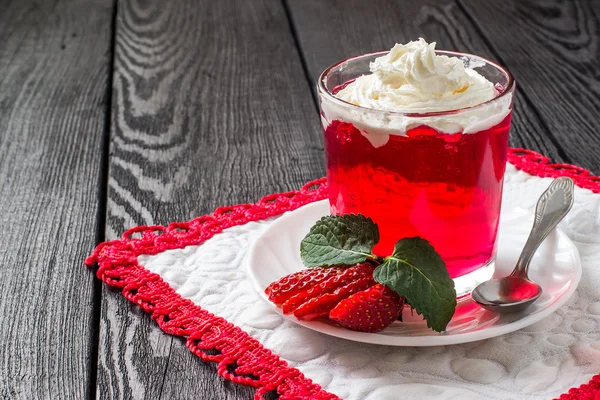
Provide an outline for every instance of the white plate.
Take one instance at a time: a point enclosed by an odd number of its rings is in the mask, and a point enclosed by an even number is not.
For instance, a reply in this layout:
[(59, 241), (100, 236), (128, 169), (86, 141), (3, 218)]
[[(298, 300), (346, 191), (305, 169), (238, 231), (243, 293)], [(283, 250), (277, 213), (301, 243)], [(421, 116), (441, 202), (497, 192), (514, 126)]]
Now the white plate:
[[(312, 321), (300, 321), (292, 315), (285, 315), (289, 320), (316, 331), (341, 338), (368, 343), (399, 346), (427, 346), (446, 345), (470, 342), (502, 335), (525, 327), (545, 318), (565, 303), (574, 292), (581, 277), (582, 267), (576, 247), (562, 231), (557, 230), (548, 237), (534, 257), (530, 269), (530, 278), (542, 286), (543, 294), (537, 301), (523, 312), (513, 314), (501, 315), (482, 309), (467, 296), (459, 301), (455, 314), (444, 333), (440, 334), (430, 330), (418, 314), (411, 315), (410, 310), (405, 308), (402, 322), (396, 322), (379, 333), (365, 333), (348, 330), (326, 320)], [(329, 203), (325, 200), (307, 205), (285, 214), (270, 225), (264, 233), (256, 240), (249, 253), (248, 266), (249, 274), (259, 295), (283, 316), (281, 310), (268, 300), (263, 290), (273, 281), (304, 268), (300, 258), (300, 242), (315, 222), (323, 216), (329, 214)], [(528, 212), (520, 208), (503, 213), (501, 218), (495, 276), (505, 276), (512, 270), (528, 235), (533, 221)]]

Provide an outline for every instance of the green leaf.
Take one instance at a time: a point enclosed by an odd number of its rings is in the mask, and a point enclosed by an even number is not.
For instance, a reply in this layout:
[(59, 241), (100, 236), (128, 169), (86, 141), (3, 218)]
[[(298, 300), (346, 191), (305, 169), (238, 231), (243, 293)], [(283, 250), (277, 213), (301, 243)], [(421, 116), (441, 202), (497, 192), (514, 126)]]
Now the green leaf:
[(320, 219), (310, 230), (301, 243), (301, 259), (307, 267), (342, 265), (353, 265), (375, 257), (372, 253), (373, 246), (379, 241), (379, 234), (377, 225), (369, 218), (362, 215), (349, 214), (338, 216), (326, 216)]
[(443, 332), (454, 314), (456, 306), (456, 293), (453, 280), (449, 276), (444, 262), (428, 241), (418, 237), (402, 239), (396, 243), (394, 253), (390, 256), (385, 258), (385, 262), (377, 267), (374, 272), (374, 279), (378, 282), (384, 284), (405, 298), (408, 303), (420, 314), (424, 317), (429, 327), (438, 332)]

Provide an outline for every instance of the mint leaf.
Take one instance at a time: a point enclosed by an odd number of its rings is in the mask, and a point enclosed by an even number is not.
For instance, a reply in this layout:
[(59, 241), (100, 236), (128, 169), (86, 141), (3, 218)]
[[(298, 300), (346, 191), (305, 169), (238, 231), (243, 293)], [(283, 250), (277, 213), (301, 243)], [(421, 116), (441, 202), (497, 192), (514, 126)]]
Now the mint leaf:
[(374, 272), (375, 281), (384, 284), (405, 298), (414, 309), (425, 318), (429, 327), (436, 331), (441, 332), (445, 330), (455, 311), (456, 305), (456, 293), (453, 282), (446, 269), (445, 264), (439, 255), (428, 241), (418, 237), (402, 239), (396, 243), (394, 253), (390, 256), (385, 258), (385, 262), (377, 267)]
[(379, 234), (377, 225), (369, 218), (362, 215), (349, 214), (338, 216), (326, 216), (320, 219), (310, 230), (301, 243), (301, 259), (307, 267), (329, 266), (345, 264), (350, 265), (363, 262), (368, 258), (373, 258), (372, 251), (373, 246), (379, 241)]

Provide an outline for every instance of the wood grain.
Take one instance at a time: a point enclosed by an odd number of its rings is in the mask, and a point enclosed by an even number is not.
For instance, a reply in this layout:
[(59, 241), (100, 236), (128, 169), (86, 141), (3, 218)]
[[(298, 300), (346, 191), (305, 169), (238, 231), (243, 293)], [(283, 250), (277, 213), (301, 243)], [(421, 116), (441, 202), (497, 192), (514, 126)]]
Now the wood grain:
[[(583, 84), (573, 82), (577, 76), (585, 76), (585, 82), (596, 90), (599, 77), (594, 78), (592, 65), (598, 61), (598, 35), (591, 33), (597, 25), (597, 18), (589, 8), (592, 2), (587, 2), (587, 12), (577, 14), (579, 25), (574, 23), (570, 14), (560, 10), (573, 8), (565, 3), (558, 10), (552, 6), (534, 8), (531, 1), (463, 1), (464, 7), (453, 0), (430, 0), (418, 1), (377, 0), (366, 2), (359, 0), (287, 0), (310, 77), (313, 81), (326, 66), (349, 56), (388, 49), (396, 42), (405, 42), (421, 36), (438, 43), (438, 48), (475, 53), (504, 64), (518, 77), (517, 94), (511, 134), (511, 146), (524, 147), (543, 153), (556, 161), (576, 163), (599, 172), (598, 152), (582, 151), (582, 142), (597, 143), (598, 118), (594, 116), (598, 109), (598, 96), (590, 100), (591, 93), (576, 101), (570, 91), (561, 81), (564, 73), (568, 74), (569, 85), (581, 88)], [(563, 45), (541, 37), (548, 31), (558, 37), (563, 23), (567, 23), (574, 37), (564, 39)], [(575, 67), (568, 66), (580, 57), (587, 61), (578, 61)], [(554, 18), (543, 18), (546, 9)], [(542, 25), (554, 23), (554, 31)], [(572, 42), (576, 44), (570, 51), (567, 44)], [(534, 45), (535, 39), (545, 44)], [(481, 27), (474, 24), (472, 20), (479, 21)], [(529, 60), (537, 54), (538, 61)], [(536, 35), (522, 33), (536, 31)], [(467, 7), (472, 15), (465, 13)], [(550, 82), (561, 82), (556, 86)]]
[[(266, 194), (298, 187), (308, 180), (324, 175), (321, 134), (316, 111), (281, 0), (169, 1), (120, 1), (117, 16), (117, 30), (113, 90), (107, 237), (113, 238), (131, 226), (185, 220), (211, 211), (220, 205), (254, 201)], [(153, 321), (116, 293), (105, 288), (103, 293), (99, 350), (98, 398), (169, 399), (247, 399), (253, 397), (251, 389), (224, 382), (217, 374), (214, 366), (204, 364), (187, 350), (182, 341), (162, 334)]]
[(108, 88), (111, 0), (38, 2), (26, 0), (3, 1), (0, 13), (0, 195), (0, 317), (0, 399), (82, 399), (93, 393), (95, 364), (94, 276), (82, 263), (96, 243), (96, 219), (98, 211), (98, 183), (101, 166), (106, 108), (105, 95)]
[(559, 1), (537, 0), (514, 0), (501, 2), (470, 0), (458, 0), (459, 6), (469, 18), (464, 22), (475, 28), (485, 39), (486, 44), (502, 63), (509, 67), (517, 80), (523, 102), (528, 104), (541, 121), (544, 128), (538, 133), (543, 137), (563, 147), (566, 159), (600, 174), (600, 152), (586, 150), (600, 148), (600, 69), (598, 64), (600, 60), (600, 2), (585, 0), (565, 0)]

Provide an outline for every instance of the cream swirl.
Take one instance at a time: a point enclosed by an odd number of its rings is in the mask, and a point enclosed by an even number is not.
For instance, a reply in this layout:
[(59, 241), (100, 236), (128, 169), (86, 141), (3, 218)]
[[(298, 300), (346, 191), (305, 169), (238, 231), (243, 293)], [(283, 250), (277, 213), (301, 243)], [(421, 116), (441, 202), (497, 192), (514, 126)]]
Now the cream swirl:
[(369, 64), (372, 74), (361, 76), (335, 95), (340, 99), (364, 107), (387, 111), (406, 112), (437, 112), (464, 108), (480, 104), (495, 97), (497, 92), (492, 83), (472, 69), (466, 68), (462, 59), (435, 54), (435, 42), (428, 44), (423, 38), (404, 44), (397, 44), (385, 55), (376, 59)]
[[(435, 43), (428, 44), (423, 38), (404, 45), (397, 44), (385, 55), (375, 59), (370, 64), (371, 74), (360, 76), (337, 93), (334, 97), (361, 107), (352, 107), (326, 95), (321, 97), (322, 121), (325, 127), (335, 119), (350, 122), (376, 147), (386, 145), (390, 135), (406, 135), (406, 131), (421, 125), (427, 125), (441, 132), (452, 134), (456, 133), (471, 134), (490, 128), (501, 122), (512, 110), (512, 88), (500, 98), (491, 102), (499, 93), (491, 82), (473, 69), (487, 65), (484, 60), (476, 56), (455, 57), (435, 54)], [(431, 115), (427, 113), (440, 113)], [(444, 113), (453, 110), (461, 110)]]

